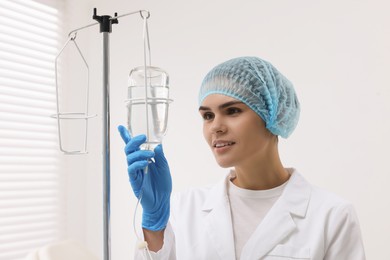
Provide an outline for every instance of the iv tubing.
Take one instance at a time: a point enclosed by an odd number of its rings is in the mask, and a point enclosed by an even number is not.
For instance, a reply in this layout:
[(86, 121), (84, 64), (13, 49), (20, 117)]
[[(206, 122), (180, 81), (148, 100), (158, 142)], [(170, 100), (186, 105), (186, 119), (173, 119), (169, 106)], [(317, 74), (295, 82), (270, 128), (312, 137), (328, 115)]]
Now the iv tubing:
[[(137, 231), (136, 224), (136, 219), (137, 211), (139, 207), (140, 201), (142, 200), (143, 190), (142, 188), (139, 196), (137, 200), (137, 203), (135, 207), (133, 218), (133, 229), (135, 234), (137, 238), (138, 243), (141, 243), (138, 241), (141, 241), (141, 237), (139, 235)], [(141, 244), (142, 242), (144, 252), (143, 253), (143, 258), (146, 260), (148, 256), (150, 260), (153, 260), (153, 257), (152, 257), (146, 241), (142, 241)]]

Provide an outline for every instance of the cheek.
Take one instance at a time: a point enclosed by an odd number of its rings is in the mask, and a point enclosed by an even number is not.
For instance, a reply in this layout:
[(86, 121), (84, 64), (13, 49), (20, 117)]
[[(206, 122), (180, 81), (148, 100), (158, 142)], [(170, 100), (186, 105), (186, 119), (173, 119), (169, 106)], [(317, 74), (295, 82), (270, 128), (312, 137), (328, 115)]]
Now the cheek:
[(256, 118), (251, 118), (251, 120), (247, 120), (243, 122), (241, 122), (240, 126), (243, 131), (245, 140), (248, 142), (248, 145), (258, 145), (263, 142), (267, 139), (267, 135), (266, 132), (269, 131), (265, 128), (264, 123)]

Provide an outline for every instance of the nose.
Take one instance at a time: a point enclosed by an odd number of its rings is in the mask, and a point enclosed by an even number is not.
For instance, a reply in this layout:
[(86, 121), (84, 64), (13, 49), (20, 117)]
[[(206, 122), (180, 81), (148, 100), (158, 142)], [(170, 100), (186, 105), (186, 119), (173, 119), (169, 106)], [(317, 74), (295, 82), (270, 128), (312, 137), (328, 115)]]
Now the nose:
[(227, 128), (221, 117), (215, 116), (214, 118), (210, 129), (213, 134), (221, 134), (226, 132)]

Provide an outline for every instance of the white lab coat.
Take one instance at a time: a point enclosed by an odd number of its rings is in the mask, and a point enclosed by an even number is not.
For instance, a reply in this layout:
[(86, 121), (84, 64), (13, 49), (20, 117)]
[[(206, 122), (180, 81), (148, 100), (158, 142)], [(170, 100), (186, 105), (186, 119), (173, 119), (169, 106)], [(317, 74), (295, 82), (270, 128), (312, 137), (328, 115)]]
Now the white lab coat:
[[(358, 220), (354, 210), (351, 204), (335, 195), (310, 185), (295, 169), (281, 196), (268, 213), (247, 242), (242, 251), (240, 259), (245, 260), (263, 259), (268, 260), (306, 259), (321, 260), (365, 260), (365, 255)], [(172, 196), (170, 221), (165, 231), (164, 246), (157, 254), (153, 254), (153, 259), (204, 260), (235, 260), (234, 240), (230, 209), (227, 193), (228, 176), (222, 181), (211, 188), (195, 189)], [(139, 253), (136, 258), (141, 259)]]

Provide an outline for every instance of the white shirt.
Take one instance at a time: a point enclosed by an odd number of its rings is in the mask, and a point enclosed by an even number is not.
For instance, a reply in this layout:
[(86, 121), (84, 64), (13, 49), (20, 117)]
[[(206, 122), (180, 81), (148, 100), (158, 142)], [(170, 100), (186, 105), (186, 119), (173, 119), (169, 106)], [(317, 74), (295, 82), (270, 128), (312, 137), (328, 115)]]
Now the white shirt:
[(280, 196), (282, 193), (287, 182), (275, 188), (266, 190), (250, 190), (241, 188), (237, 186), (230, 180), (228, 183), (228, 193), (230, 204), (232, 219), (234, 239), (236, 259), (240, 259), (242, 249), (259, 224), (260, 224), (264, 217)]

